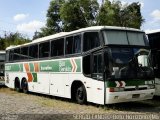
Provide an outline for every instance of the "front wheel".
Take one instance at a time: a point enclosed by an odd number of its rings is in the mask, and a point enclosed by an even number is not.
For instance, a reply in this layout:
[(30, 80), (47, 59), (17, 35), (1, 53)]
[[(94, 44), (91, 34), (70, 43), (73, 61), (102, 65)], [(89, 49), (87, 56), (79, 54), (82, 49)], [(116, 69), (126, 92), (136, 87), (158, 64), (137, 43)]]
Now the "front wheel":
[(87, 100), (85, 87), (83, 85), (79, 87), (78, 87), (76, 91), (76, 100), (78, 104), (82, 104), (86, 103)]

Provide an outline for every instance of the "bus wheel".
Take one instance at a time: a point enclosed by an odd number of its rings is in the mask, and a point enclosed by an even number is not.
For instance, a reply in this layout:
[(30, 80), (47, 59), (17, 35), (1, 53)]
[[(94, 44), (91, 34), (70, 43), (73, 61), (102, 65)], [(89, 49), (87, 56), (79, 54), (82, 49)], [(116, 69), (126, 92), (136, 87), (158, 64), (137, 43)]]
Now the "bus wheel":
[(22, 89), (23, 93), (28, 93), (28, 84), (26, 79), (23, 79), (22, 82)]
[(79, 87), (78, 87), (76, 91), (76, 100), (78, 104), (82, 104), (86, 103), (87, 100), (85, 87), (83, 85)]
[(19, 92), (21, 91), (20, 87), (20, 83), (19, 78), (16, 78), (15, 81), (15, 89), (18, 93)]

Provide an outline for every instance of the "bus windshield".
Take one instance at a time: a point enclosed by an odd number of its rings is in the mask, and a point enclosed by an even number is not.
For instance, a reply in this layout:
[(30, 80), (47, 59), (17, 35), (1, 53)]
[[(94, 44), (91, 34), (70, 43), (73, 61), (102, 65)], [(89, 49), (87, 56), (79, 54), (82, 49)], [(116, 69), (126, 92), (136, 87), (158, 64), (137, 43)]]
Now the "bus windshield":
[(149, 50), (145, 49), (135, 48), (110, 48), (110, 60), (109, 64), (110, 78), (113, 79), (134, 79), (138, 78), (145, 79), (151, 79), (153, 76), (153, 69), (152, 69), (149, 57), (150, 53)]
[[(128, 31), (124, 31), (120, 30), (114, 31), (105, 30), (104, 32), (103, 30), (104, 41), (106, 45), (111, 44), (126, 45), (133, 45), (144, 46), (148, 46), (148, 41), (147, 41), (144, 33), (142, 32)], [(118, 41), (117, 39), (118, 37)]]

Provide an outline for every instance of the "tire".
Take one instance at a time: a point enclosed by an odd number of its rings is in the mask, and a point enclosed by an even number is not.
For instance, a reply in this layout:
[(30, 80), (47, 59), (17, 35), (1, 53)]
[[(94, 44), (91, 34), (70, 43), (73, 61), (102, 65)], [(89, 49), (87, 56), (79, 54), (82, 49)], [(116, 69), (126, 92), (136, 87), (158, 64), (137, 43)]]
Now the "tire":
[(21, 92), (20, 85), (18, 77), (15, 81), (15, 89), (17, 92)]
[(79, 87), (78, 87), (76, 91), (76, 96), (75, 94), (76, 102), (79, 104), (85, 104), (87, 100), (86, 94), (86, 90), (84, 86), (83, 85)]
[(19, 87), (15, 87), (15, 89), (17, 92), (21, 92), (21, 89)]
[(22, 82), (22, 89), (23, 93), (27, 94), (28, 92), (28, 84), (26, 79), (25, 78)]

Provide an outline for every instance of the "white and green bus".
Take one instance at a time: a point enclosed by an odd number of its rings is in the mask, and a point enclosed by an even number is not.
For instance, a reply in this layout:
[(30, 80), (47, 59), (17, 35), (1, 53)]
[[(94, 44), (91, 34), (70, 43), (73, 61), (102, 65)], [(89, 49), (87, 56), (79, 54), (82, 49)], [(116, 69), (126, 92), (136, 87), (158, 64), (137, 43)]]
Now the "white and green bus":
[(27, 93), (28, 91), (67, 98), (73, 99), (74, 100), (81, 104), (88, 102), (99, 104), (109, 104), (123, 102), (144, 100), (148, 99), (152, 99), (155, 91), (153, 71), (149, 57), (150, 51), (146, 37), (144, 32), (136, 29), (119, 27), (103, 26), (95, 26), (77, 30), (70, 32), (64, 32), (35, 40), (29, 43), (17, 46), (8, 47), (6, 50), (6, 56), (7, 60), (5, 66), (5, 84), (10, 88)]

